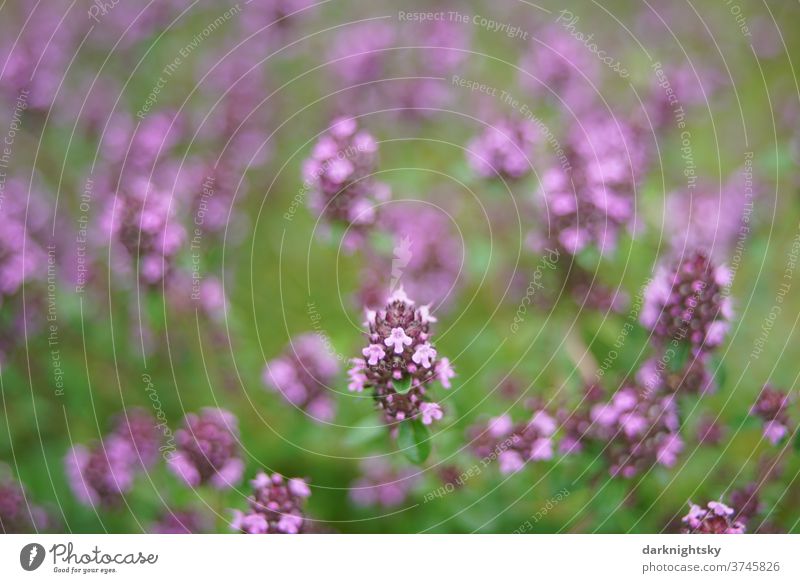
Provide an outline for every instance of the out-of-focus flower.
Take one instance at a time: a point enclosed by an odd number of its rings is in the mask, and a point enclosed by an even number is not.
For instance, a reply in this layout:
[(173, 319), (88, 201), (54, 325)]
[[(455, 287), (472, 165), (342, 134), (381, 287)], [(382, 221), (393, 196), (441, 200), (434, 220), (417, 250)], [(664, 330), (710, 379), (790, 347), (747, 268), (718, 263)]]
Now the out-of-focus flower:
[(375, 458), (366, 460), (362, 464), (362, 476), (351, 485), (349, 495), (352, 501), (359, 506), (378, 506), (386, 508), (396, 507), (405, 502), (411, 490), (419, 479), (412, 468), (395, 469), (383, 460)]
[(442, 417), (441, 408), (430, 402), (427, 395), (430, 383), (437, 380), (447, 385), (454, 374), (448, 360), (447, 366), (440, 367), (436, 349), (430, 342), (431, 336), (429, 324), (435, 320), (428, 311), (416, 306), (401, 287), (391, 295), (385, 308), (377, 311), (367, 310), (368, 339), (369, 343), (362, 351), (363, 359), (357, 359), (350, 371), (351, 390), (359, 391), (371, 387), (375, 399), (388, 424), (414, 418), (429, 422)]
[(682, 253), (686, 250), (700, 250), (710, 257), (720, 260), (730, 257), (737, 247), (742, 245), (751, 231), (753, 204), (761, 189), (753, 175), (752, 169), (745, 168), (720, 187), (714, 187), (707, 185), (690, 192), (676, 192), (669, 195), (666, 205), (665, 221), (672, 248), (676, 253)]
[(491, 178), (498, 177), (510, 179), (518, 179), (529, 173), (533, 166), (533, 149), (537, 142), (539, 134), (535, 124), (529, 120), (517, 120), (510, 118), (505, 118), (490, 124), (482, 132), (467, 145), (467, 156), (469, 164), (478, 175), (484, 178)]
[(123, 497), (132, 488), (138, 458), (129, 440), (116, 434), (111, 435), (90, 448), (82, 445), (76, 445), (67, 454), (64, 461), (66, 474), (73, 492), (81, 503), (91, 506), (114, 507), (119, 505)]
[(685, 526), (681, 532), (688, 534), (741, 534), (745, 532), (745, 523), (734, 518), (735, 510), (720, 502), (713, 501), (708, 503), (706, 509), (690, 502), (690, 509), (688, 514), (681, 519)]
[(548, 460), (553, 459), (555, 447), (554, 435), (558, 426), (557, 420), (544, 410), (537, 410), (528, 422), (514, 424), (508, 414), (490, 419), (488, 423), (470, 428), (468, 432), (471, 447), (477, 456), (485, 460), (498, 460), (500, 472), (506, 474), (516, 472), (523, 468), (526, 462)]
[(599, 61), (586, 47), (559, 26), (554, 25), (544, 29), (532, 40), (529, 50), (520, 61), (519, 66), (522, 71), (519, 76), (520, 85), (537, 97), (547, 99), (560, 107), (567, 106), (574, 110), (581, 110), (593, 103), (598, 90), (595, 86), (600, 79)]
[(244, 462), (239, 456), (238, 433), (238, 425), (236, 417), (231, 413), (221, 409), (205, 408), (198, 414), (188, 414), (184, 420), (184, 427), (175, 432), (176, 450), (168, 459), (170, 469), (190, 486), (194, 487), (207, 483), (219, 489), (226, 489), (235, 486), (241, 479), (244, 469)]
[(393, 236), (394, 243), (392, 257), (374, 256), (368, 262), (361, 276), (362, 283), (358, 298), (365, 307), (376, 308), (383, 304), (387, 294), (402, 286), (409, 295), (434, 306), (438, 309), (449, 304), (463, 283), (461, 269), (464, 259), (464, 253), (458, 240), (453, 235), (448, 217), (441, 211), (423, 203), (405, 203), (388, 206), (381, 214), (380, 224)]
[(618, 237), (623, 230), (632, 231), (635, 227), (637, 189), (647, 166), (647, 151), (640, 132), (621, 119), (609, 115), (587, 114), (574, 125), (569, 135), (569, 143), (564, 146), (564, 154), (552, 162), (542, 174), (538, 200), (547, 219), (547, 233), (540, 238), (551, 241), (567, 254), (576, 254), (588, 246), (594, 246), (602, 253), (609, 253), (615, 248)]
[(162, 432), (157, 429), (157, 423), (154, 417), (143, 409), (139, 408), (133, 408), (119, 415), (114, 431), (115, 435), (126, 440), (130, 443), (134, 458), (137, 462), (145, 468), (150, 468), (155, 464), (159, 457), (161, 442)]
[(751, 409), (751, 414), (760, 418), (763, 422), (763, 436), (776, 446), (781, 441), (790, 433), (789, 428), (791, 422), (788, 415), (788, 408), (790, 399), (787, 393), (769, 385), (765, 385), (759, 395), (756, 403)]
[(150, 528), (150, 533), (161, 534), (200, 534), (208, 531), (207, 519), (198, 512), (193, 510), (167, 510)]
[(48, 527), (49, 517), (44, 509), (31, 503), (30, 498), (21, 484), (12, 477), (9, 470), (4, 464), (0, 464), (0, 533), (7, 534), (20, 534), (38, 532)]
[(655, 341), (664, 344), (673, 340), (688, 343), (695, 355), (708, 351), (720, 345), (724, 340), (733, 317), (732, 300), (724, 293), (730, 281), (730, 272), (724, 265), (716, 266), (703, 252), (693, 252), (688, 255), (665, 263), (658, 268), (646, 290), (640, 320), (651, 331)]
[(339, 371), (338, 360), (329, 351), (324, 341), (315, 333), (306, 333), (295, 338), (278, 358), (272, 360), (265, 366), (262, 377), (265, 384), (282, 395), (288, 402), (305, 411), (315, 420), (324, 421), (332, 419), (335, 412), (335, 407), (331, 392), (331, 386), (335, 377)]
[(304, 480), (297, 478), (287, 480), (277, 473), (270, 476), (261, 471), (250, 482), (253, 488), (253, 495), (249, 497), (249, 509), (245, 512), (235, 510), (231, 525), (233, 529), (248, 534), (297, 534), (307, 531), (309, 526), (303, 510), (305, 501), (312, 493)]
[(672, 468), (685, 445), (678, 432), (680, 425), (674, 396), (664, 397), (657, 395), (642, 396), (635, 388), (626, 387), (617, 391), (609, 401), (592, 405), (590, 415), (592, 423), (581, 441), (594, 441), (603, 445), (603, 454), (610, 460), (610, 474), (630, 478), (656, 464)]
[(388, 186), (373, 179), (372, 174), (377, 168), (378, 143), (366, 130), (358, 130), (356, 121), (351, 118), (337, 118), (315, 144), (310, 156), (303, 164), (304, 186), (310, 190), (309, 205), (314, 212), (332, 222), (354, 227), (365, 227), (373, 224), (376, 218), (376, 203), (388, 200), (390, 193)]

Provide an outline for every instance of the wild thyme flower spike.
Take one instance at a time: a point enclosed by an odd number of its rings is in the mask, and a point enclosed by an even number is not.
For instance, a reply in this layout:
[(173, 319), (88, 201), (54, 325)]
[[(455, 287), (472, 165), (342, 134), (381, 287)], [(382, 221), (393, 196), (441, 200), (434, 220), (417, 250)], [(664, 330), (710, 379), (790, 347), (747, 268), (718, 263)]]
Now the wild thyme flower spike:
[(306, 532), (309, 526), (303, 511), (305, 500), (312, 494), (305, 480), (297, 478), (287, 479), (277, 473), (270, 475), (260, 471), (250, 482), (254, 492), (248, 499), (249, 507), (246, 513), (235, 509), (231, 527), (245, 534), (295, 534)]
[(731, 279), (730, 271), (723, 265), (717, 266), (703, 252), (697, 251), (662, 266), (657, 270), (645, 293), (644, 304), (640, 318), (643, 325), (651, 330), (655, 341), (665, 346), (670, 341), (688, 344), (693, 356), (700, 356), (723, 343), (733, 317), (732, 300), (723, 293)]
[(681, 519), (686, 526), (681, 531), (686, 534), (742, 534), (746, 531), (744, 522), (735, 518), (736, 514), (734, 509), (720, 502), (713, 501), (708, 503), (706, 509), (694, 504), (690, 504), (690, 512)]
[(375, 180), (373, 176), (378, 164), (378, 145), (373, 136), (365, 130), (359, 130), (356, 119), (342, 117), (334, 120), (328, 130), (321, 135), (303, 165), (304, 188), (310, 190), (309, 205), (312, 211), (329, 222), (361, 230), (373, 224), (376, 218), (376, 204), (390, 198), (390, 190), (388, 186)]
[(401, 287), (391, 295), (384, 309), (376, 311), (367, 310), (368, 344), (362, 351), (362, 358), (354, 359), (354, 365), (350, 371), (350, 391), (362, 392), (365, 388), (372, 389), (375, 400), (389, 424), (410, 420), (418, 421), (426, 426), (443, 417), (442, 408), (428, 397), (431, 382), (438, 381), (446, 388), (450, 388), (450, 380), (455, 374), (447, 358), (439, 358), (437, 350), (431, 342), (430, 324), (436, 322), (426, 305), (417, 307)]

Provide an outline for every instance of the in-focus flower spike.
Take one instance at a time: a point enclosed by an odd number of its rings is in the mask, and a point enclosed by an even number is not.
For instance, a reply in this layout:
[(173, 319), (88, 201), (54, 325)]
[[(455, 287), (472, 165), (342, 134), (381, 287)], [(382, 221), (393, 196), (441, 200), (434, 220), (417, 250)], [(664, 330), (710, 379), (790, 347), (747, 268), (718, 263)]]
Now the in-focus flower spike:
[(239, 456), (238, 433), (238, 425), (236, 417), (231, 413), (221, 409), (205, 408), (198, 414), (187, 414), (184, 420), (184, 427), (175, 432), (176, 450), (168, 460), (170, 469), (190, 486), (194, 487), (209, 483), (217, 489), (226, 489), (235, 486), (241, 479), (244, 468), (244, 462)]
[(757, 401), (751, 410), (751, 414), (760, 418), (763, 422), (763, 436), (776, 446), (781, 441), (790, 433), (790, 420), (788, 414), (788, 408), (790, 400), (789, 395), (785, 392), (766, 384), (759, 395)]
[(660, 266), (646, 289), (640, 320), (652, 333), (654, 340), (661, 345), (671, 341), (687, 342), (693, 355), (699, 355), (720, 345), (724, 340), (733, 317), (732, 301), (724, 292), (730, 281), (730, 271), (724, 266), (717, 266), (703, 253), (698, 251)]
[(427, 393), (431, 382), (437, 380), (447, 387), (455, 374), (449, 361), (445, 359), (438, 360), (436, 348), (431, 344), (430, 317), (426, 310), (417, 307), (401, 287), (392, 293), (385, 308), (372, 313), (367, 317), (368, 333), (368, 344), (362, 351), (363, 358), (354, 359), (354, 364), (349, 373), (350, 380), (349, 389), (358, 392), (366, 388), (372, 389), (375, 400), (384, 414), (387, 423), (412, 419), (418, 419), (426, 425), (441, 418), (443, 413), (439, 405), (430, 402)]
[(338, 362), (319, 335), (314, 333), (308, 333), (296, 337), (287, 347), (281, 356), (269, 362), (264, 368), (263, 379), (265, 385), (280, 393), (290, 403), (310, 414), (315, 420), (326, 421), (333, 418), (335, 410), (330, 388), (339, 370)]
[(720, 502), (713, 501), (708, 503), (706, 509), (690, 502), (690, 509), (688, 514), (681, 519), (685, 526), (681, 532), (688, 534), (742, 534), (746, 531), (744, 521), (735, 519), (735, 510)]
[(309, 524), (303, 510), (305, 503), (311, 492), (306, 482), (298, 478), (286, 479), (278, 473), (270, 475), (260, 471), (250, 483), (254, 492), (248, 499), (249, 507), (246, 513), (236, 509), (231, 524), (233, 529), (248, 534), (296, 534), (309, 531)]

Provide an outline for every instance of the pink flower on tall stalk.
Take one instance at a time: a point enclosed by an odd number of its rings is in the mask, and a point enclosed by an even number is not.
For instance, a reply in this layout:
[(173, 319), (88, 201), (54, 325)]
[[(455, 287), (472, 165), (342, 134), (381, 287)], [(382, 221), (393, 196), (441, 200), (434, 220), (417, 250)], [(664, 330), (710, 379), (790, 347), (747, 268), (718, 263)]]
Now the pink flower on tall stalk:
[(307, 333), (297, 337), (287, 346), (282, 355), (268, 362), (264, 369), (262, 377), (265, 385), (281, 394), (289, 403), (307, 412), (316, 421), (328, 421), (334, 417), (335, 407), (332, 395), (332, 384), (339, 371), (338, 359), (330, 351), (320, 336), (315, 333)]
[(350, 390), (359, 392), (371, 388), (378, 407), (382, 410), (387, 424), (417, 418), (426, 425), (441, 418), (443, 413), (440, 407), (429, 400), (428, 393), (430, 383), (437, 380), (447, 387), (454, 374), (449, 360), (438, 358), (438, 354), (431, 341), (430, 323), (436, 321), (424, 307), (416, 307), (401, 287), (391, 295), (385, 308), (377, 311), (367, 310), (368, 344), (362, 351), (362, 358), (354, 360), (354, 364), (350, 371)]
[(295, 534), (307, 532), (310, 526), (303, 511), (305, 500), (312, 494), (305, 480), (297, 478), (287, 480), (277, 472), (271, 476), (263, 472), (259, 472), (254, 479), (250, 481), (254, 493), (248, 498), (249, 507), (246, 513), (235, 509), (231, 524), (232, 528), (245, 534)]
[(184, 419), (184, 427), (175, 432), (176, 450), (168, 459), (169, 468), (189, 486), (196, 487), (207, 483), (218, 489), (225, 489), (233, 487), (240, 481), (244, 470), (244, 463), (240, 456), (238, 437), (238, 422), (233, 414), (223, 409), (205, 408), (198, 414), (188, 414)]

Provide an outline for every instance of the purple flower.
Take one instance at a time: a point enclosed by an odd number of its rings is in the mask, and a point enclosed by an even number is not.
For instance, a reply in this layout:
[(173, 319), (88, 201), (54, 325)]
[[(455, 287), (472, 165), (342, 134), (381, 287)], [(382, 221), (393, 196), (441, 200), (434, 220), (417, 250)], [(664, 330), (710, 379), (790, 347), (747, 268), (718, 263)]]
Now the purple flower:
[(157, 423), (154, 417), (141, 408), (135, 408), (126, 411), (119, 416), (114, 432), (115, 435), (129, 442), (135, 458), (145, 468), (151, 468), (158, 460), (162, 439), (162, 432), (157, 429)]
[(349, 496), (359, 506), (380, 506), (386, 508), (396, 507), (404, 502), (408, 496), (410, 491), (418, 480), (418, 476), (412, 469), (408, 468), (397, 470), (381, 459), (367, 459), (362, 465), (362, 476), (350, 487)]
[(20, 483), (13, 479), (8, 469), (4, 464), (0, 464), (0, 533), (7, 534), (20, 534), (38, 532), (48, 527), (49, 518), (45, 510), (32, 504), (29, 496)]
[(309, 206), (316, 213), (329, 221), (362, 228), (375, 222), (376, 204), (389, 198), (390, 192), (386, 185), (375, 181), (372, 176), (377, 166), (377, 143), (370, 133), (358, 129), (355, 119), (350, 118), (336, 118), (313, 147), (310, 157), (303, 163), (303, 176), (306, 188), (310, 189)]
[(501, 473), (512, 473), (520, 470), (527, 461), (540, 461), (553, 459), (554, 453), (554, 436), (558, 425), (555, 419), (543, 409), (537, 409), (528, 422), (514, 424), (508, 414), (491, 419), (484, 425), (473, 426), (468, 431), (470, 446), (476, 455), (487, 461), (498, 460)]
[(93, 506), (114, 507), (119, 505), (123, 497), (132, 486), (135, 473), (134, 469), (138, 459), (129, 439), (113, 434), (91, 448), (76, 444), (67, 454), (64, 461), (67, 477), (74, 495), (85, 505)]
[(297, 478), (286, 480), (281, 475), (276, 473), (270, 476), (260, 471), (251, 482), (253, 493), (248, 499), (250, 507), (244, 512), (235, 509), (231, 527), (236, 530), (248, 534), (296, 534), (307, 531), (309, 527), (303, 508), (306, 500), (311, 493), (305, 481)]
[(756, 403), (751, 409), (751, 414), (760, 418), (763, 422), (763, 434), (773, 445), (777, 445), (789, 432), (790, 419), (788, 415), (789, 397), (787, 393), (769, 385), (765, 385), (759, 395)]
[(531, 43), (529, 51), (523, 56), (519, 64), (520, 70), (520, 85), (538, 97), (547, 98), (563, 108), (563, 102), (572, 109), (582, 110), (592, 103), (594, 94), (597, 90), (593, 86), (599, 79), (599, 62), (589, 50), (562, 28), (560, 24), (548, 27), (535, 36)]
[(590, 415), (591, 422), (576, 439), (581, 443), (596, 443), (603, 447), (603, 456), (608, 458), (611, 474), (629, 478), (657, 464), (667, 467), (674, 465), (684, 446), (678, 431), (680, 425), (674, 396), (662, 396), (653, 391), (647, 394), (642, 394), (632, 387), (626, 387), (617, 391), (609, 401), (591, 404)]
[(535, 125), (530, 120), (514, 120), (509, 118), (500, 120), (490, 125), (477, 137), (472, 140), (467, 146), (468, 160), (473, 170), (480, 176), (484, 178), (501, 177), (511, 179), (518, 179), (529, 173), (532, 167), (533, 148), (538, 138), (538, 132)]
[(264, 369), (263, 378), (265, 385), (280, 393), (290, 403), (309, 413), (315, 420), (326, 421), (333, 418), (335, 410), (330, 388), (339, 370), (339, 365), (335, 356), (331, 354), (322, 338), (317, 333), (308, 333), (296, 337), (284, 351), (283, 355), (269, 362)]
[(708, 503), (706, 509), (690, 502), (690, 509), (688, 514), (681, 519), (685, 526), (681, 532), (688, 534), (741, 534), (745, 532), (745, 525), (743, 521), (734, 519), (735, 510), (720, 502), (713, 501)]
[(157, 534), (197, 534), (208, 532), (209, 528), (206, 518), (196, 511), (190, 510), (178, 510), (174, 511), (168, 510), (162, 514), (160, 518), (150, 527), (150, 532)]
[(244, 469), (244, 463), (239, 456), (238, 427), (236, 417), (229, 412), (221, 409), (205, 408), (198, 414), (188, 414), (184, 420), (184, 427), (175, 432), (176, 450), (168, 460), (170, 469), (190, 486), (195, 487), (207, 483), (219, 489), (226, 489), (235, 486), (241, 479)]
[[(351, 380), (349, 388), (355, 392), (371, 387), (375, 399), (388, 422), (420, 418), (427, 424), (442, 417), (442, 412), (438, 405), (433, 405), (427, 397), (429, 382), (443, 378), (438, 369), (437, 352), (431, 343), (430, 320), (408, 297), (401, 287), (393, 293), (384, 309), (376, 311), (367, 310), (368, 346), (362, 351), (363, 359), (355, 359), (349, 374)], [(447, 383), (454, 374), (448, 360), (443, 371)], [(384, 345), (389, 350), (383, 351)]]
[[(465, 277), (461, 270), (464, 260), (464, 254), (460, 240), (454, 236), (451, 219), (447, 212), (428, 203), (403, 201), (382, 207), (379, 225), (393, 237), (392, 256), (373, 254), (362, 273), (362, 283), (358, 298), (361, 304), (374, 308), (380, 306), (385, 300), (386, 294), (402, 286), (411, 295), (424, 303), (435, 305), (437, 310), (451, 302)], [(430, 305), (421, 305), (419, 309), (427, 322), (435, 322)]]
[(723, 266), (715, 266), (703, 252), (694, 252), (685, 257), (674, 260), (658, 268), (646, 291), (640, 319), (643, 325), (650, 329), (655, 341), (663, 345), (670, 341), (688, 342), (694, 356), (706, 352), (722, 343), (733, 317), (732, 302), (724, 293), (730, 279), (729, 271)]
[(635, 226), (637, 189), (647, 167), (647, 151), (640, 132), (614, 116), (593, 114), (579, 120), (571, 130), (563, 155), (552, 162), (542, 174), (539, 192), (540, 205), (547, 218), (547, 233), (544, 237), (560, 250), (572, 255), (576, 254), (588, 246), (595, 246), (602, 254), (614, 250), (619, 235), (623, 230), (632, 231)]

